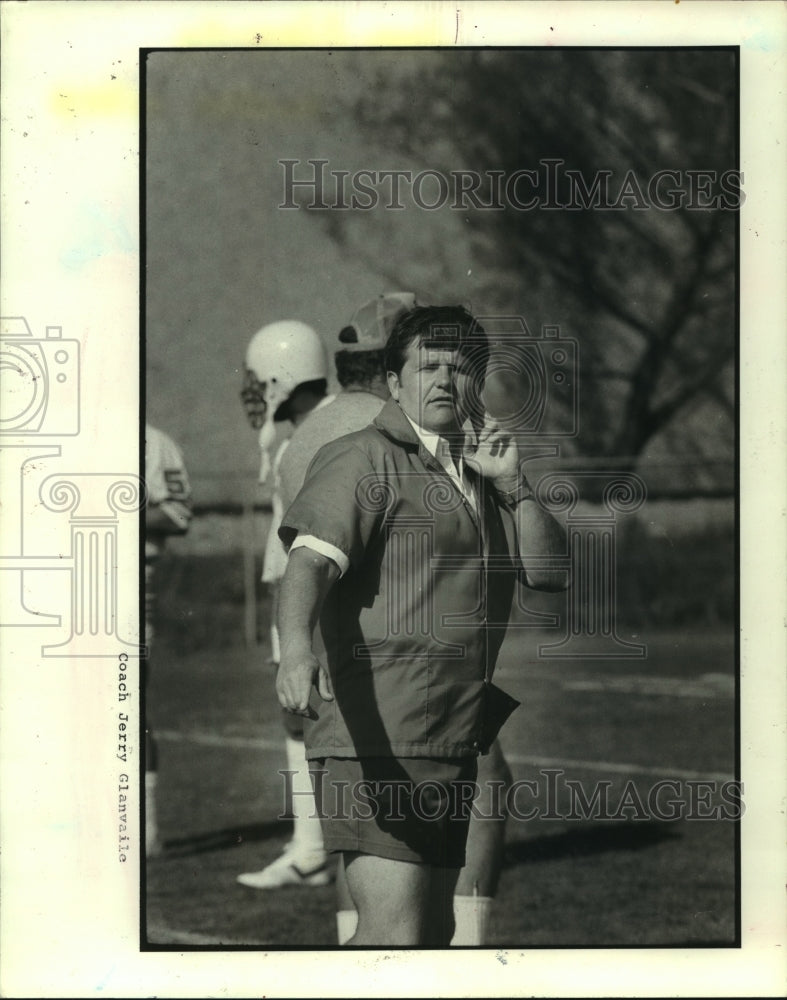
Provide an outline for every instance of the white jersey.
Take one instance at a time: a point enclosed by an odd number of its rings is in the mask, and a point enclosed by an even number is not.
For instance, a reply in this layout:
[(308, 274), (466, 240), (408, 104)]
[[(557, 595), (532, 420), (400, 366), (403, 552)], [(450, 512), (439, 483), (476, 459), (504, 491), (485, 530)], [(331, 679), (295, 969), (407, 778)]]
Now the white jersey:
[(277, 583), (284, 574), (287, 563), (287, 556), (283, 545), (278, 536), (278, 531), (283, 515), (283, 507), (280, 492), (280, 466), (282, 457), (291, 439), (287, 438), (280, 445), (275, 455), (272, 465), (273, 486), (271, 499), (272, 507), (272, 513), (270, 527), (267, 536), (263, 560), (262, 583)]
[[(173, 533), (181, 533), (188, 528), (192, 516), (191, 505), (191, 487), (180, 450), (170, 437), (150, 424), (145, 425), (145, 476), (148, 507), (157, 506), (173, 523)], [(146, 536), (146, 559), (155, 558), (160, 552), (166, 536), (160, 533), (149, 532)]]
[[(284, 575), (287, 564), (287, 553), (277, 533), (284, 513), (282, 495), (281, 467), (283, 456), (293, 437), (297, 436), (299, 428), (295, 428), (291, 436), (284, 440), (278, 448), (272, 464), (273, 485), (271, 501), (272, 505), (272, 517), (266, 541), (263, 564), (262, 583), (277, 583)], [(309, 413), (307, 419), (322, 408), (327, 406), (335, 400), (336, 396), (332, 394), (323, 398)]]

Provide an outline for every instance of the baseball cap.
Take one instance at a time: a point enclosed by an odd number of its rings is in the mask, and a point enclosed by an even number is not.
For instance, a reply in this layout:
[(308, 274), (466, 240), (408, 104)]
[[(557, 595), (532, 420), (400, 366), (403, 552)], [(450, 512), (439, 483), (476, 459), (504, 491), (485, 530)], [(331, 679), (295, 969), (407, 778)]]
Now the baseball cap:
[(415, 294), (410, 292), (393, 292), (379, 295), (360, 306), (353, 315), (349, 324), (339, 332), (339, 341), (343, 345), (342, 349), (352, 352), (378, 350), (384, 347), (393, 328), (400, 316), (416, 307)]

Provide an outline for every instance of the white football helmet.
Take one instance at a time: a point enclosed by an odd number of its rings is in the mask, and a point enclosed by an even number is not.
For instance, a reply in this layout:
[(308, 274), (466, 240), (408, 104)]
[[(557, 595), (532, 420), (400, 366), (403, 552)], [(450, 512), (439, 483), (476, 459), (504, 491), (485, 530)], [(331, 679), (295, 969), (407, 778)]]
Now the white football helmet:
[(271, 471), (270, 451), (278, 436), (273, 422), (287, 419), (285, 405), (296, 388), (301, 384), (328, 378), (328, 366), (327, 355), (321, 339), (313, 328), (298, 320), (283, 320), (266, 325), (253, 335), (247, 348), (245, 360), (245, 378), (241, 397), (250, 423), (259, 433), (261, 456), (260, 482), (265, 482)]
[(245, 363), (247, 372), (251, 372), (262, 387), (265, 403), (275, 419), (277, 410), (285, 403), (298, 385), (311, 381), (328, 378), (328, 364), (326, 350), (320, 337), (312, 327), (298, 320), (283, 320), (266, 325), (252, 336), (246, 352)]

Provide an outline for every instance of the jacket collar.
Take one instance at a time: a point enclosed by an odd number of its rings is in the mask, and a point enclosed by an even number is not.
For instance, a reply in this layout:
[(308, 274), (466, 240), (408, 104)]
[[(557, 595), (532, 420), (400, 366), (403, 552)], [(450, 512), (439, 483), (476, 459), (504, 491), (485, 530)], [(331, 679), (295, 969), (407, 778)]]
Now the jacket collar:
[(412, 426), (398, 404), (393, 398), (389, 398), (372, 422), (386, 437), (399, 443), (419, 447), (421, 443)]
[[(421, 457), (427, 467), (448, 477), (448, 474), (442, 464), (428, 451), (419, 438), (410, 422), (395, 400), (389, 399), (371, 423), (389, 439), (408, 447), (418, 449)], [(471, 466), (465, 464), (465, 469), (476, 488), (479, 506), (479, 512), (474, 511), (465, 500), (464, 506), (471, 520), (476, 526), (483, 525), (483, 518), (479, 519), (479, 513), (485, 502), (483, 489), (481, 485), (482, 479)]]

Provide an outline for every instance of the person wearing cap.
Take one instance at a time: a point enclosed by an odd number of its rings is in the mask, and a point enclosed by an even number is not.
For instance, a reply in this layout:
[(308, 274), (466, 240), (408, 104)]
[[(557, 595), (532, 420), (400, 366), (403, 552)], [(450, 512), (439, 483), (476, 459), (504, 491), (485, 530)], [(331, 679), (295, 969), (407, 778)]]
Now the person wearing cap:
[[(540, 589), (562, 589), (565, 575), (549, 561), (566, 550), (563, 529), (538, 504), (522, 474), (513, 437), (477, 411), (489, 349), (482, 327), (461, 307), (415, 307), (398, 318), (384, 349), (390, 399), (370, 425), (321, 448), (310, 465), (304, 485), (282, 519), (280, 538), (290, 548), (278, 611), (283, 653), (275, 687), (284, 709), (305, 716), (306, 753), (312, 764), (326, 848), (342, 854), (359, 924), (348, 944), (445, 947), (454, 934), (453, 896), (465, 855), (477, 755), (489, 751), (499, 728), (516, 703), (490, 682), (507, 623), (517, 579)], [(478, 434), (474, 453), (463, 451), (465, 420), (474, 409)]]
[(321, 411), (310, 413), (292, 435), (287, 451), (280, 465), (281, 493), (282, 504), (285, 511), (301, 488), (310, 462), (323, 445), (364, 427), (376, 417), (389, 395), (383, 364), (383, 348), (397, 318), (415, 306), (414, 293), (394, 292), (377, 296), (360, 307), (339, 334), (340, 349), (334, 354), (335, 374), (342, 390)]

